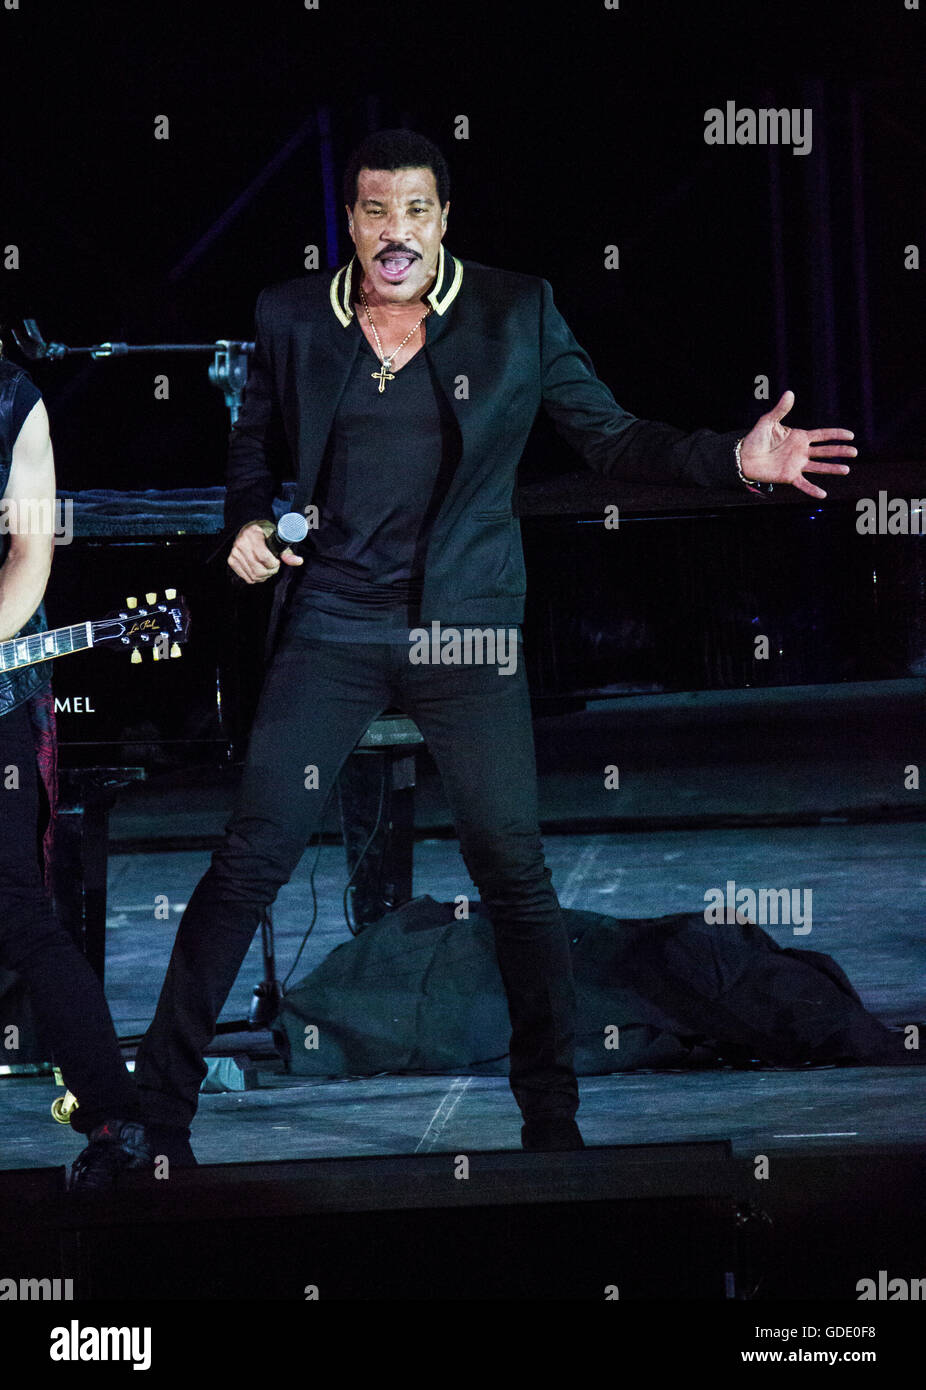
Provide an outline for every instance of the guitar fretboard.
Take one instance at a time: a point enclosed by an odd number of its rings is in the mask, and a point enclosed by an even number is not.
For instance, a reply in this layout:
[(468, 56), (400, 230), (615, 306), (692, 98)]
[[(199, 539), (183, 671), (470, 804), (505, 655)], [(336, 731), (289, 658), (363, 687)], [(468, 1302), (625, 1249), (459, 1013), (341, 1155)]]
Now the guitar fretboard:
[(0, 642), (0, 671), (4, 672), (89, 648), (93, 645), (93, 623), (88, 621), (63, 628), (11, 639)]

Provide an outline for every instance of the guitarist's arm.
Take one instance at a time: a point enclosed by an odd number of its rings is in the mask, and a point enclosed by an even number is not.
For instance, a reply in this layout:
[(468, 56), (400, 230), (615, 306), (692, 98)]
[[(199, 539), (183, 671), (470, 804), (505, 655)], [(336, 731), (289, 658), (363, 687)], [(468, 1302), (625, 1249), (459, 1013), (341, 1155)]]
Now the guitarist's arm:
[(0, 570), (0, 640), (5, 640), (17, 634), (39, 607), (49, 578), (54, 542), (55, 473), (47, 413), (43, 402), (38, 400), (24, 421), (13, 447), (8, 485), (0, 506), (4, 530), (9, 533), (9, 550)]

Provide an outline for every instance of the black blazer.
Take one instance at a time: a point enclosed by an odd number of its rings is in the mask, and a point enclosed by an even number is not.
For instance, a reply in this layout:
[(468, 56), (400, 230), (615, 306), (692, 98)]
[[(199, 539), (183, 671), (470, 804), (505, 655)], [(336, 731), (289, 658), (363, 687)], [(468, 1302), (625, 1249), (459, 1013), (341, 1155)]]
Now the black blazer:
[[(523, 620), (525, 573), (519, 521), (513, 511), (517, 466), (539, 408), (545, 409), (564, 438), (592, 468), (613, 479), (738, 487), (733, 445), (745, 430), (721, 434), (705, 429), (688, 434), (669, 425), (637, 419), (619, 406), (558, 312), (548, 281), (456, 259), (441, 248), (437, 280), (428, 298), (436, 311), (427, 320), (424, 350), (459, 424), (463, 455), (433, 525), (426, 556), (420, 621), (456, 625), (510, 625)], [(352, 282), (360, 267), (355, 258), (332, 278), (326, 272), (280, 283), (263, 290), (257, 301), (255, 343), (242, 405), (230, 438), (225, 519), (229, 537), (249, 521), (272, 517), (272, 502), (285, 475), (296, 474), (295, 510), (311, 502), (332, 423), (363, 336), (353, 313)]]

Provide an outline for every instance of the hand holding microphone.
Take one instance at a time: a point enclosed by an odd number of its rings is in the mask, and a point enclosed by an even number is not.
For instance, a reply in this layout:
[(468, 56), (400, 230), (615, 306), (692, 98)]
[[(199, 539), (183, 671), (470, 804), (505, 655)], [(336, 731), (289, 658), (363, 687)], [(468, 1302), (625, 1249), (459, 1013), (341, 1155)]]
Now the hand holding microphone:
[(264, 582), (278, 572), (281, 562), (295, 567), (304, 564), (303, 558), (293, 554), (290, 547), (304, 540), (309, 530), (306, 518), (302, 513), (287, 513), (274, 525), (271, 521), (250, 523), (239, 532), (228, 558), (228, 564), (238, 578), (245, 583), (254, 584)]

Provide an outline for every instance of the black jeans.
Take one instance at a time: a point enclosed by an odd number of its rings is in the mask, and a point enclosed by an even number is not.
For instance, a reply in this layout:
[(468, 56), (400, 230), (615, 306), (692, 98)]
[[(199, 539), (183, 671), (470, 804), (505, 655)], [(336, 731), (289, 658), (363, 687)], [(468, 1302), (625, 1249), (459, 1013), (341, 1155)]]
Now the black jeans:
[[(70, 936), (56, 921), (42, 881), (38, 833), (39, 777), (31, 723), (25, 703), (0, 717), (0, 965), (23, 975), (39, 1030), (53, 1055), (49, 1059), (60, 1067), (67, 1087), (78, 1098), (79, 1106), (71, 1115), (71, 1127), (86, 1134), (104, 1119), (137, 1119), (140, 1110), (133, 1080), (125, 1067), (100, 981)], [(15, 1050), (0, 1049), (2, 1060), (13, 1065), (17, 1059)], [(0, 1040), (6, 1024), (0, 999)]]
[(568, 940), (539, 835), (535, 759), (526, 676), (520, 658), (515, 673), (502, 675), (495, 665), (413, 665), (406, 645), (344, 643), (289, 636), (283, 642), (267, 676), (254, 724), (237, 804), (222, 844), (193, 894), (179, 927), (156, 1015), (137, 1054), (135, 1075), (147, 1121), (187, 1127), (193, 1117), (205, 1069), (203, 1055), (255, 931), (261, 911), (290, 877), (319, 821), (329, 792), (341, 768), (373, 718), (389, 707), (399, 707), (416, 722), (438, 767), (457, 829), (463, 858), (490, 919), (512, 1027), (509, 1075), (512, 1090), (524, 1117), (574, 1116), (579, 1104), (574, 1068), (575, 994)]

